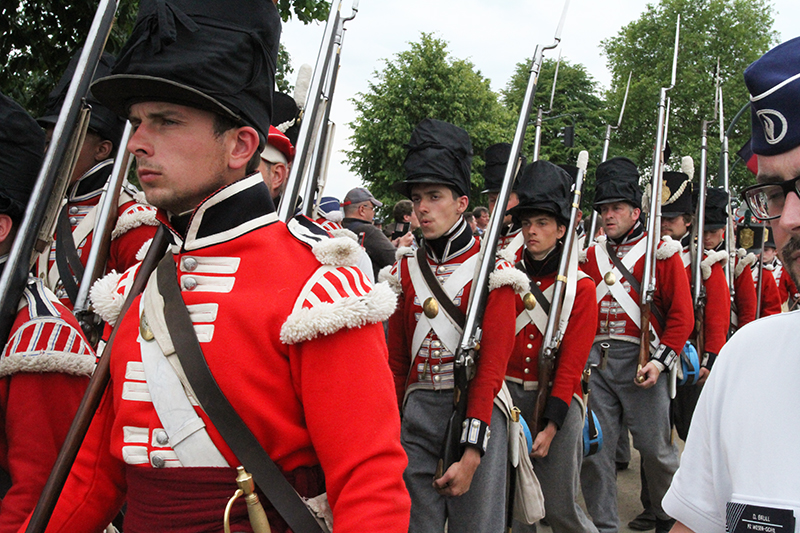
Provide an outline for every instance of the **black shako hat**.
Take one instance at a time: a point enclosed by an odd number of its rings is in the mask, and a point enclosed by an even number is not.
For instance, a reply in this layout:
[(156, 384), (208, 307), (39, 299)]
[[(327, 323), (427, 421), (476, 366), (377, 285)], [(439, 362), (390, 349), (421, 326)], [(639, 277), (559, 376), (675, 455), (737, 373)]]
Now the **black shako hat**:
[(471, 161), (473, 153), (469, 134), (463, 129), (443, 121), (426, 118), (412, 132), (409, 143), (405, 145), (408, 151), (403, 164), (406, 180), (393, 185), (393, 189), (410, 198), (412, 184), (444, 184), (451, 188), (460, 196), (470, 196)]
[[(118, 148), (125, 122), (120, 116), (103, 105), (96, 99), (90, 90), (87, 100), (91, 107), (89, 128), (105, 140), (109, 140)], [(69, 86), (78, 64), (81, 53), (80, 49), (72, 58), (60, 80), (48, 97), (45, 111), (43, 116), (36, 120), (44, 127), (55, 125), (66, 97)], [(93, 81), (110, 75), (115, 62), (114, 56), (109, 53), (103, 53), (97, 65)]]
[(217, 113), (254, 128), (259, 132), (262, 142), (266, 142), (271, 121), (273, 92), (281, 25), (277, 9), (271, 1), (259, 0), (141, 0), (136, 26), (119, 55), (111, 76), (96, 81), (92, 88), (95, 97), (119, 115), (127, 117), (131, 104), (144, 101), (157, 101), (174, 103)]
[(578, 166), (566, 164), (558, 164), (559, 167), (568, 173), (571, 179), (573, 185), (576, 183), (579, 170)]
[(20, 106), (10, 98), (0, 93), (0, 213), (23, 213), (33, 188), (44, 157), (45, 147), (45, 133), (36, 121)]
[[(503, 180), (510, 155), (512, 146), (508, 143), (498, 143), (488, 147), (484, 153), (484, 158), (485, 164), (483, 173), (485, 189), (481, 193), (499, 192), (502, 186)], [(522, 172), (526, 166), (528, 160), (524, 155), (520, 154), (519, 163), (516, 175), (512, 184), (512, 191), (516, 191)]]
[(716, 188), (708, 187), (706, 193), (706, 199), (704, 223), (704, 229), (707, 231), (714, 231), (726, 227), (728, 217), (727, 210), (729, 199), (729, 195), (721, 188)]
[(785, 42), (772, 49), (750, 65), (744, 72), (744, 80), (750, 94), (752, 134), (751, 139), (751, 147), (754, 154), (770, 156), (784, 153), (800, 145), (800, 108), (797, 104), (800, 93), (800, 37)]
[(694, 211), (692, 197), (692, 184), (690, 176), (682, 172), (664, 172), (662, 186), (662, 200), (661, 215), (665, 218), (674, 218), (686, 214), (692, 214)]
[(300, 111), (298, 106), (293, 97), (285, 93), (275, 92), (273, 96), (273, 107), (271, 119), (271, 125), (286, 135), (292, 144), (296, 148), (300, 127)]
[(599, 205), (616, 202), (626, 202), (637, 208), (641, 209), (642, 192), (639, 186), (639, 172), (634, 162), (627, 158), (621, 157), (615, 157), (598, 165), (596, 171), (595, 195), (594, 206), (595, 210), (599, 212)]
[(519, 204), (508, 211), (517, 222), (525, 211), (542, 211), (554, 215), (560, 223), (568, 224), (570, 216), (570, 192), (572, 185), (572, 180), (568, 172), (554, 164), (543, 160), (539, 160), (527, 165), (524, 169), (517, 188), (517, 194), (519, 198)]

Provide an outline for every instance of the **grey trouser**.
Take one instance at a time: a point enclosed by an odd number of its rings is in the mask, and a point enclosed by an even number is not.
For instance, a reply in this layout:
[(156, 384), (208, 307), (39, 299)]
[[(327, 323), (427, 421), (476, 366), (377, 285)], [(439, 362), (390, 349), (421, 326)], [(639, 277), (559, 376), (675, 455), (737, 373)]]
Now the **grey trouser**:
[(408, 456), (408, 466), (403, 476), (412, 501), (409, 533), (443, 533), (446, 519), (449, 533), (501, 533), (505, 531), (507, 462), (508, 448), (507, 419), (498, 407), (494, 405), (490, 426), (491, 434), (487, 449), (473, 477), (469, 491), (460, 497), (447, 497), (439, 495), (432, 485), (437, 464), (440, 454), (448, 420), (453, 410), (453, 391), (437, 391), (417, 390), (409, 395), (404, 409), (401, 430), (401, 442)]
[[(577, 503), (579, 488), (579, 475), (583, 458), (583, 434), (584, 416), (581, 403), (573, 398), (567, 416), (551, 442), (548, 455), (544, 458), (533, 460), (534, 471), (540, 483), (544, 498), (547, 522), (555, 533), (581, 533), (598, 531)], [(524, 391), (522, 384), (506, 382), (515, 404), (521, 411), (528, 424), (531, 428), (537, 391)], [(536, 527), (516, 522), (513, 529), (515, 533), (536, 532)]]
[[(632, 343), (611, 340), (608, 355), (607, 367), (603, 370), (594, 370), (591, 380), (591, 405), (600, 422), (604, 438), (604, 446), (598, 453), (584, 460), (581, 475), (581, 484), (588, 511), (599, 531), (603, 533), (616, 533), (619, 529), (615, 460), (616, 444), (619, 438), (621, 420), (628, 426), (633, 439), (633, 447), (640, 451), (656, 518), (669, 519), (660, 504), (678, 466), (678, 448), (670, 442), (670, 401), (668, 393), (668, 373), (663, 373), (651, 389), (641, 389), (634, 382), (637, 369), (639, 346)], [(596, 342), (589, 357), (590, 364), (597, 364), (600, 360), (600, 345)]]

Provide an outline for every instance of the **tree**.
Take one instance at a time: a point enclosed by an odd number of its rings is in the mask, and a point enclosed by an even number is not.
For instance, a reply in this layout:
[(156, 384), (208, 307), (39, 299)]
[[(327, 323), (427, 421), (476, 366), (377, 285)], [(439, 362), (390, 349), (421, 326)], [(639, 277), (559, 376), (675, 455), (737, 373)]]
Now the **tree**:
[(470, 61), (451, 58), (446, 42), (423, 32), (419, 42), (411, 44), (410, 50), (398, 53), (380, 73), (376, 71), (366, 93), (358, 93), (352, 100), (356, 110), (356, 119), (349, 124), (353, 131), (351, 139), (352, 150), (346, 152), (350, 168), (369, 184), (372, 193), (389, 206), (399, 199), (400, 195), (392, 190), (391, 185), (404, 179), (403, 164), (406, 153), (405, 145), (417, 124), (427, 117), (449, 122), (465, 129), (470, 135), (474, 153), (472, 169), (472, 199), (477, 198), (482, 187), (483, 151), (495, 142), (510, 141), (513, 135), (514, 118), (499, 102), (498, 95), (491, 90), (489, 81), (476, 71)]
[[(776, 42), (776, 33), (772, 30), (773, 6), (766, 0), (662, 0), (657, 4), (649, 4), (639, 19), (622, 28), (617, 35), (601, 43), (612, 74), (612, 88), (606, 96), (611, 108), (618, 108), (621, 103), (629, 72), (633, 74), (625, 117), (615, 139), (612, 155), (629, 155), (649, 176), (655, 142), (659, 89), (669, 85), (670, 81), (677, 14), (682, 15), (676, 86), (668, 94), (671, 99), (668, 138), (673, 155), (670, 161), (672, 169), (680, 166), (680, 156), (691, 155), (699, 169), (701, 121), (712, 119), (714, 109), (715, 73), (719, 59), (727, 123), (749, 98), (741, 75), (747, 66), (771, 47)], [(718, 127), (713, 125), (709, 130), (708, 175), (712, 184), (721, 185), (721, 180), (714, 182), (711, 178), (716, 177), (720, 150)], [(749, 137), (749, 122), (744, 118), (729, 142), (732, 155)], [(732, 185), (738, 189), (750, 182), (753, 176), (739, 168), (731, 178)]]
[[(0, 91), (19, 103), (36, 117), (43, 112), (47, 96), (59, 79), (73, 55), (84, 42), (97, 8), (97, 0), (81, 0), (66, 2), (59, 0), (11, 0), (4, 3), (0, 9), (0, 58), (5, 58), (0, 64)], [(287, 21), (293, 16), (306, 23), (315, 20), (326, 20), (330, 3), (324, 0), (279, 0), (277, 5), (283, 21)], [(116, 54), (121, 48), (134, 26), (138, 10), (138, 0), (119, 2), (117, 19), (106, 47), (107, 51)], [(281, 90), (289, 90), (289, 82), (285, 80), (290, 72), (288, 53), (281, 49), (276, 81)]]
[[(540, 158), (558, 164), (575, 164), (579, 151), (586, 150), (590, 153), (590, 164), (583, 190), (584, 198), (592, 199), (594, 189), (593, 170), (600, 161), (605, 127), (608, 120), (616, 121), (616, 115), (611, 119), (599, 94), (597, 84), (580, 64), (572, 64), (562, 57), (558, 71), (552, 109), (544, 115), (541, 138)], [(548, 57), (542, 64), (536, 93), (522, 151), (531, 162), (533, 158), (535, 135), (535, 124), (538, 107), (548, 110), (557, 61)], [(516, 65), (515, 71), (502, 93), (503, 102), (513, 116), (518, 116), (530, 75), (531, 59)], [(575, 126), (574, 147), (566, 147), (563, 142), (564, 127)], [(592, 208), (584, 201), (581, 206), (586, 213)]]

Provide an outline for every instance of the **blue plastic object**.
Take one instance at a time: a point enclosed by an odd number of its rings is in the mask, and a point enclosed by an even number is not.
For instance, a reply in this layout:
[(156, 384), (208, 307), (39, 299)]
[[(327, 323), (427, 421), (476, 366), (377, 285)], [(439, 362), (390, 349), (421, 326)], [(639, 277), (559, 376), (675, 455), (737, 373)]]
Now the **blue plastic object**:
[(699, 378), (700, 361), (698, 353), (696, 349), (691, 343), (687, 342), (685, 345), (684, 349), (681, 353), (680, 360), (682, 366), (683, 376), (677, 383), (678, 386), (692, 385), (696, 384)]
[(585, 419), (583, 433), (584, 457), (588, 457), (600, 451), (603, 445), (603, 433), (598, 419), (596, 415), (593, 411), (589, 410)]
[(523, 430), (526, 439), (528, 455), (532, 452), (533, 440), (531, 432), (529, 427), (527, 423), (524, 418), (520, 417), (519, 421)]

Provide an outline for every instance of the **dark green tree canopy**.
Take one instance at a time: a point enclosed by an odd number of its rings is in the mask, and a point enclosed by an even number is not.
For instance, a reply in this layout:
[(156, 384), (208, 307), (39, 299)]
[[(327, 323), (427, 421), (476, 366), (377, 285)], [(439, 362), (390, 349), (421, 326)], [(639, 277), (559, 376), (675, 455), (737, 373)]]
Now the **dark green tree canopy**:
[(403, 164), (406, 153), (404, 146), (416, 125), (425, 118), (433, 118), (449, 122), (465, 129), (470, 135), (474, 153), (472, 169), (472, 199), (477, 199), (482, 186), (483, 153), (486, 147), (497, 142), (511, 142), (516, 118), (499, 103), (498, 95), (491, 90), (489, 80), (483, 77), (469, 61), (452, 58), (444, 41), (423, 33), (419, 42), (411, 43), (410, 49), (396, 55), (394, 59), (386, 61), (385, 69), (375, 73), (366, 93), (359, 93), (352, 99), (358, 116), (350, 125), (354, 131), (351, 139), (352, 149), (346, 153), (350, 169), (367, 182), (372, 193), (384, 203), (392, 204), (402, 197), (390, 189), (392, 184), (404, 179)]
[[(612, 74), (612, 88), (606, 95), (609, 108), (618, 108), (621, 103), (629, 73), (633, 72), (629, 98), (623, 122), (609, 155), (626, 155), (635, 161), (644, 172), (649, 174), (652, 162), (656, 131), (657, 109), (660, 88), (668, 86), (670, 81), (677, 14), (681, 14), (681, 25), (676, 87), (668, 93), (671, 99), (668, 138), (672, 150), (671, 167), (679, 168), (681, 156), (691, 155), (699, 167), (701, 122), (712, 119), (714, 109), (715, 77), (718, 59), (723, 90), (726, 126), (735, 113), (749, 100), (742, 74), (747, 66), (765, 52), (776, 40), (773, 24), (773, 6), (766, 0), (661, 0), (656, 4), (648, 4), (646, 11), (636, 20), (621, 29), (616, 36), (601, 43)], [(716, 178), (720, 147), (718, 126), (709, 129), (709, 179)], [(745, 115), (730, 142), (730, 149), (733, 154), (748, 140), (750, 132), (749, 119)], [(731, 184), (741, 187), (753, 178), (738, 168), (731, 178)]]
[[(587, 72), (583, 65), (570, 63), (567, 59), (561, 58), (553, 101), (553, 108), (549, 109), (557, 59), (546, 58), (543, 63), (523, 148), (523, 152), (530, 162), (534, 154), (535, 128), (538, 107), (544, 110), (539, 158), (558, 164), (575, 164), (579, 151), (586, 150), (590, 153), (590, 164), (584, 185), (584, 198), (593, 198), (593, 169), (600, 162), (605, 126), (609, 119), (616, 123), (616, 115), (606, 110), (605, 105), (598, 92), (597, 84)], [(513, 116), (518, 116), (530, 75), (531, 59), (517, 64), (514, 72), (505, 89), (501, 91), (503, 103)], [(564, 127), (574, 124), (575, 130), (574, 146), (570, 148), (565, 146), (563, 140)], [(584, 201), (583, 210), (588, 209)], [(606, 116), (612, 115), (613, 119)]]
[[(62, 0), (8, 0), (0, 8), (0, 57), (2, 62), (0, 68), (0, 91), (14, 99), (35, 116), (41, 114), (48, 94), (55, 85), (75, 52), (84, 42), (99, 3), (95, 0), (79, 0), (66, 2)], [(326, 19), (330, 3), (324, 0), (278, 0), (277, 6), (284, 22), (294, 17), (303, 22)], [(138, 0), (120, 2), (116, 22), (106, 47), (107, 51), (116, 54), (121, 48), (133, 28), (138, 10)], [(280, 90), (288, 90), (289, 57), (283, 47), (280, 52), (276, 81)]]

